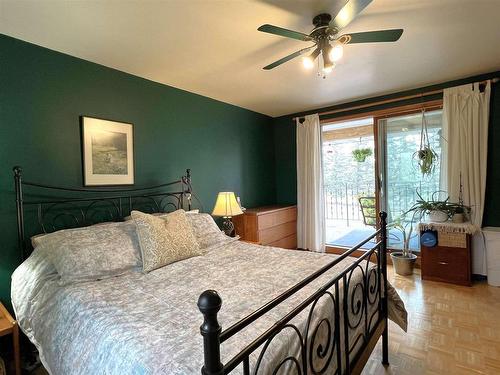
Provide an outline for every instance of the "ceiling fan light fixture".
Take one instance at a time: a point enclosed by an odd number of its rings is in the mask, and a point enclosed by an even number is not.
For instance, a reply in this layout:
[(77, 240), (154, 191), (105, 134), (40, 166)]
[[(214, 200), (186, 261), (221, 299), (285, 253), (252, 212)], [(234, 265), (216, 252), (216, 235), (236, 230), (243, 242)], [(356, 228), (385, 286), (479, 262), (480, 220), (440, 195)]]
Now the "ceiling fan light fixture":
[(314, 60), (310, 57), (312, 56), (307, 56), (302, 58), (302, 61), (304, 68), (308, 69), (312, 69), (314, 66)]
[(338, 61), (342, 58), (343, 54), (343, 48), (342, 44), (338, 43), (337, 43), (333, 45), (334, 46), (330, 49), (329, 56), (330, 60), (334, 61), (332, 62), (336, 62)]
[(308, 69), (312, 69), (314, 66), (314, 62), (320, 53), (321, 52), (319, 48), (316, 48), (309, 56), (303, 57), (302, 61), (305, 68)]
[(323, 71), (329, 70), (333, 69), (334, 64), (329, 54), (329, 49), (325, 47), (322, 51), (323, 63)]
[(334, 67), (333, 63), (331, 66), (324, 66), (322, 70), (324, 72), (322, 73), (328, 74), (332, 72)]
[[(325, 74), (331, 71), (336, 63), (343, 57), (343, 46), (349, 44), (380, 43), (394, 42), (398, 41), (404, 30), (398, 29), (377, 30), (344, 34), (339, 36), (339, 32), (355, 19), (373, 0), (343, 0), (344, 4), (342, 8), (334, 17), (327, 13), (323, 13), (316, 15), (313, 19), (314, 29), (308, 34), (268, 24), (264, 24), (257, 29), (259, 31), (305, 42), (312, 42), (314, 44), (286, 56), (262, 68), (265, 70), (273, 69), (297, 57), (302, 56), (302, 61), (305, 69), (312, 69), (316, 64), (318, 67), (318, 75), (321, 75), (321, 70), (323, 70), (323, 78), (325, 78)], [(314, 52), (305, 58), (304, 55), (314, 48)], [(318, 56), (322, 54), (322, 58)]]

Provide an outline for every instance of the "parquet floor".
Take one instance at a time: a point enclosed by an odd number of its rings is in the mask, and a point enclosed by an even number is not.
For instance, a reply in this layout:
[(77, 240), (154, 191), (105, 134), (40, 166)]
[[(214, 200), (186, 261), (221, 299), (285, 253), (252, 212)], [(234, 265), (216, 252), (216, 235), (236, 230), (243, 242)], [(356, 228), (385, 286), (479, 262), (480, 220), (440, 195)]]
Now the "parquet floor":
[(420, 274), (416, 273), (411, 277), (404, 277), (394, 274), (391, 266), (389, 279), (404, 301), (409, 314), (409, 324), (408, 333), (404, 333), (398, 326), (390, 321), (389, 352), (390, 365), (386, 370), (381, 363), (381, 341), (376, 347), (363, 371), (363, 375), (394, 374), (430, 375), (437, 374), (461, 375), (466, 374), (500, 374), (500, 288), (489, 287), (486, 282), (475, 283), (473, 287), (463, 287), (428, 281), (421, 281)]

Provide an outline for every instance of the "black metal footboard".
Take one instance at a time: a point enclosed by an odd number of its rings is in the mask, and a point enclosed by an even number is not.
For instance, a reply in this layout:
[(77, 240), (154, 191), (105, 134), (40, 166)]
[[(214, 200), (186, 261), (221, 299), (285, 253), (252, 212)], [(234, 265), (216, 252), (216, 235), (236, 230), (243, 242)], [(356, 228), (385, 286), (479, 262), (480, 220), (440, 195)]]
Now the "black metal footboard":
[[(230, 327), (223, 330), (218, 321), (217, 315), (222, 305), (222, 299), (215, 290), (208, 290), (202, 293), (198, 301), (198, 306), (204, 317), (204, 321), (200, 328), (204, 343), (204, 365), (200, 372), (205, 375), (216, 375), (227, 374), (237, 368), (242, 368), (244, 374), (276, 374), (285, 371), (300, 374), (349, 374), (359, 371), (382, 331), (383, 363), (388, 365), (387, 299), (386, 295), (387, 285), (387, 231), (386, 212), (380, 212), (380, 228), (375, 233), (334, 260)], [(328, 281), (225, 363), (221, 363), (221, 345), (265, 314), (324, 274), (373, 239), (377, 240), (376, 244), (353, 262), (344, 270)], [(283, 356), (267, 370), (263, 370), (263, 358), (272, 341), (286, 330), (291, 335), (296, 336), (298, 350)], [(328, 299), (332, 307), (329, 316), (313, 317), (320, 299)], [(307, 320), (302, 328), (291, 321), (302, 312), (307, 313)], [(324, 334), (320, 339), (320, 331)]]

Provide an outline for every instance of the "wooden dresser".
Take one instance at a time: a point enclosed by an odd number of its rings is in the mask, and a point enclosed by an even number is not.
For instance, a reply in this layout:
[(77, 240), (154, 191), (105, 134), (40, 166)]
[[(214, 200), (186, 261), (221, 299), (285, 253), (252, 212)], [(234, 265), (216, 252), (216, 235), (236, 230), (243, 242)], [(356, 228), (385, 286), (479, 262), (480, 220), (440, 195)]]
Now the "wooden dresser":
[(471, 235), (464, 233), (445, 233), (437, 231), (438, 244), (433, 247), (427, 247), (421, 244), (421, 275), (422, 279), (456, 284), (470, 286), (472, 282), (471, 275)]
[(254, 242), (259, 244), (290, 249), (297, 249), (297, 210), (296, 206), (267, 206), (247, 209), (243, 215), (239, 215), (232, 218), (235, 228), (236, 234), (240, 236), (242, 240)]

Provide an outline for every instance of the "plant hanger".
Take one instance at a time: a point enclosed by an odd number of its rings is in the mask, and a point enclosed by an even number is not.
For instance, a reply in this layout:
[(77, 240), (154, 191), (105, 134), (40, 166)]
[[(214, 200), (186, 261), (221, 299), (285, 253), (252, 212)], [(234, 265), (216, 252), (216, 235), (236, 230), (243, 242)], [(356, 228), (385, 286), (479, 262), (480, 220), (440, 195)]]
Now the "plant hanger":
[(420, 137), (420, 146), (418, 151), (413, 154), (413, 158), (418, 166), (423, 176), (429, 176), (434, 172), (438, 157), (437, 153), (433, 149), (431, 146), (428, 131), (427, 121), (425, 113), (425, 107), (422, 110), (422, 121)]

